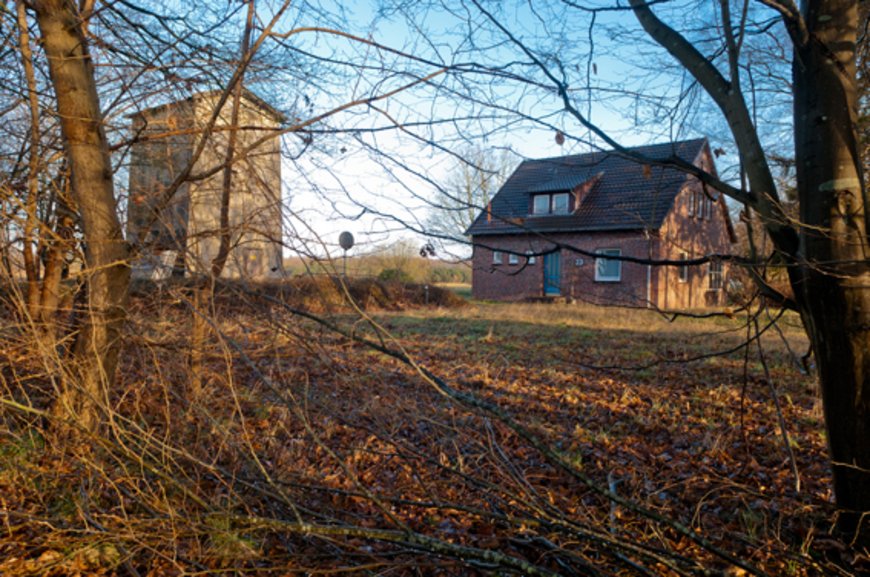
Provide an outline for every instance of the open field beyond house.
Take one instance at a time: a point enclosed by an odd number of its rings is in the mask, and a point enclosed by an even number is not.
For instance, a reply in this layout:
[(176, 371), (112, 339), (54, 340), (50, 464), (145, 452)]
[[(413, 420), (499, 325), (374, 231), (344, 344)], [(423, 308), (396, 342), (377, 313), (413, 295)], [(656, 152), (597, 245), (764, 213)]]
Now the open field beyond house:
[[(188, 288), (173, 285), (139, 291), (133, 299), (117, 389), (100, 400), (104, 427), (85, 447), (61, 451), (51, 434), (50, 399), (66, 368), (58, 350), (38, 347), (29, 327), (11, 311), (4, 312), (0, 438), (0, 575), (358, 574), (363, 575), (651, 575), (816, 575), (831, 571), (827, 561), (841, 545), (827, 537), (831, 497), (822, 423), (814, 381), (797, 367), (808, 345), (794, 316), (770, 328), (775, 311), (758, 313), (759, 340), (748, 314), (673, 320), (651, 311), (567, 305), (474, 303), (455, 307), (436, 306), (455, 301), (433, 293), (427, 307), (414, 292), (368, 294), (365, 310), (343, 305), (335, 297), (303, 299), (291, 290), (262, 293), (235, 284), (223, 288), (209, 309), (196, 312), (208, 321), (208, 339), (194, 352), (190, 335), (194, 310)], [(200, 358), (196, 374), (191, 374), (191, 357)]]

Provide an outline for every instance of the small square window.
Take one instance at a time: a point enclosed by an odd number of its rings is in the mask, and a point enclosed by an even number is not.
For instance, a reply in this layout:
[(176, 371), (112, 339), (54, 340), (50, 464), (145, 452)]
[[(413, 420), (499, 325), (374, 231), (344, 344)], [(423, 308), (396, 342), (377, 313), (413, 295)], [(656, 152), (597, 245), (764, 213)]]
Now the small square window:
[(532, 265), (536, 264), (536, 256), (531, 252), (533, 251), (527, 251), (526, 254), (528, 255), (527, 258), (527, 264)]
[(566, 192), (552, 195), (552, 214), (567, 214), (569, 211), (569, 196)]
[[(602, 282), (619, 282), (621, 279), (621, 261), (612, 259), (596, 257), (595, 276), (595, 280)], [(598, 249), (595, 254), (618, 257), (621, 256), (621, 249)]]
[(508, 263), (511, 265), (515, 265), (519, 263), (519, 259), (518, 255), (514, 253), (510, 253), (508, 256)]
[(550, 195), (537, 195), (533, 197), (533, 214), (548, 214), (550, 211)]
[(493, 264), (502, 264), (503, 260), (503, 253), (500, 251), (493, 251), (492, 256), (493, 254)]

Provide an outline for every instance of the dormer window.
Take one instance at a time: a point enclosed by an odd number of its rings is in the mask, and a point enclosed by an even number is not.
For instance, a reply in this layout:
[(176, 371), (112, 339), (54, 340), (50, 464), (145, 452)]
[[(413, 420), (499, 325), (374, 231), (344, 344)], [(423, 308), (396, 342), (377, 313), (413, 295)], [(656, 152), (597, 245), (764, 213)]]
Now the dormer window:
[(558, 192), (560, 193), (539, 194), (533, 195), (532, 210), (532, 215), (561, 214), (569, 214), (569, 192)]

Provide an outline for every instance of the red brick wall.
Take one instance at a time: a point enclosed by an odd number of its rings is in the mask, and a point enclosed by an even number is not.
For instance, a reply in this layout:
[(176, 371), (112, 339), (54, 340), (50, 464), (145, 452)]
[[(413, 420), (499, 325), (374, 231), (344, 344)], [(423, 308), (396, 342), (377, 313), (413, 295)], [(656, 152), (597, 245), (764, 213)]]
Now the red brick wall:
[(525, 256), (518, 256), (519, 263), (515, 265), (509, 264), (509, 255), (505, 252), (502, 256), (502, 264), (493, 264), (493, 250), (497, 247), (500, 251), (513, 251), (524, 255), (527, 251), (538, 252), (549, 250), (553, 244), (523, 236), (476, 237), (473, 257), (472, 290), (474, 298), (490, 300), (518, 300), (543, 295), (543, 256), (536, 256), (532, 265)]
[[(523, 255), (528, 251), (541, 253), (553, 250), (556, 242), (566, 247), (560, 249), (561, 269), (561, 296), (598, 303), (644, 304), (647, 297), (647, 265), (625, 262), (621, 262), (621, 278), (619, 282), (595, 281), (595, 251), (599, 249), (621, 249), (621, 255), (647, 259), (658, 255), (658, 238), (647, 238), (641, 233), (558, 234), (548, 235), (551, 242), (528, 236), (488, 236), (475, 238), (472, 284), (474, 298), (497, 300), (518, 300), (543, 296), (544, 261), (542, 256), (537, 256), (534, 264), (530, 264), (525, 256), (520, 256), (518, 264), (510, 265), (508, 251), (514, 251)], [(494, 264), (492, 253), (497, 248), (503, 251), (502, 264)]]

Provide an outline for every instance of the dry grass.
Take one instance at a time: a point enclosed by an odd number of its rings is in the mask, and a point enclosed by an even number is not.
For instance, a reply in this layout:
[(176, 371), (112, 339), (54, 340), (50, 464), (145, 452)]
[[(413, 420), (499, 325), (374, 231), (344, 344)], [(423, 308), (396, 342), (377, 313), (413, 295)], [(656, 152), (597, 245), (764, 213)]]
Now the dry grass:
[[(716, 311), (693, 311), (694, 315), (716, 314), (709, 318), (694, 318), (690, 316), (681, 316), (647, 309), (623, 307), (605, 307), (582, 303), (477, 303), (455, 314), (462, 318), (505, 320), (545, 325), (559, 325), (592, 329), (621, 330), (644, 333), (679, 331), (692, 331), (703, 334), (735, 329), (743, 324), (736, 313), (730, 312), (730, 317)], [(779, 324), (790, 342), (803, 348), (809, 345), (798, 316), (789, 312)], [(424, 310), (418, 314), (427, 314)]]

